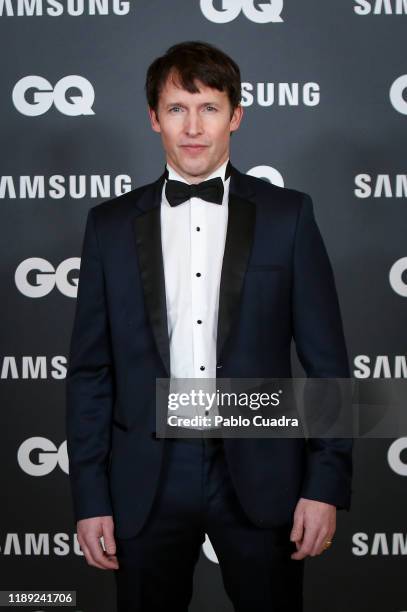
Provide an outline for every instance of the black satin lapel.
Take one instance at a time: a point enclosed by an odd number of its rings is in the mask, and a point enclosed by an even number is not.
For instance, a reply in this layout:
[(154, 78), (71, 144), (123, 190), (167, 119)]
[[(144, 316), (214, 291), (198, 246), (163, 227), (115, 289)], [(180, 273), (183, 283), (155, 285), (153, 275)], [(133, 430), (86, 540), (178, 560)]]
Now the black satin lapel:
[(238, 311), (246, 271), (250, 255), (254, 237), (256, 207), (254, 203), (237, 195), (231, 190), (229, 194), (228, 222), (220, 284), (218, 321), (217, 340), (217, 362), (220, 358), (221, 352), (231, 329), (233, 321)]
[(133, 219), (140, 271), (143, 285), (146, 307), (158, 350), (169, 377), (170, 377), (170, 353), (168, 333), (164, 270), (162, 254), (160, 212), (160, 206), (154, 206), (142, 214), (138, 215)]

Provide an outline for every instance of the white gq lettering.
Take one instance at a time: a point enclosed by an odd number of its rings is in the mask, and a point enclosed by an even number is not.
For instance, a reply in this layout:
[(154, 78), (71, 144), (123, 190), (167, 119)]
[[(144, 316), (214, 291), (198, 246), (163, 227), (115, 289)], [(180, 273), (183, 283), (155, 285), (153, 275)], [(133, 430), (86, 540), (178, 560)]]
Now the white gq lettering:
[(280, 187), (284, 187), (284, 180), (282, 176), (279, 171), (272, 167), (264, 165), (260, 165), (252, 168), (247, 173), (248, 175), (253, 176), (259, 178), (265, 178), (273, 184)]
[[(72, 285), (68, 280), (68, 276), (71, 271), (80, 269), (80, 258), (76, 257), (65, 259), (55, 270), (51, 263), (44, 259), (40, 258), (30, 258), (20, 263), (15, 272), (15, 283), (20, 292), (27, 297), (36, 298), (44, 297), (51, 292), (56, 285), (60, 292), (68, 297), (76, 298), (79, 279), (77, 278), (72, 279)], [(36, 273), (35, 277), (36, 285), (31, 285), (28, 279), (28, 274), (34, 270)]]
[(389, 95), (391, 103), (395, 110), (402, 114), (407, 115), (407, 103), (403, 96), (404, 91), (407, 87), (407, 74), (401, 76), (397, 78), (391, 86)]
[(407, 448), (407, 437), (403, 437), (394, 441), (390, 446), (388, 450), (387, 458), (390, 468), (396, 473), (402, 476), (407, 476), (407, 464), (402, 462), (400, 457), (402, 452)]
[(283, 8), (283, 0), (270, 0), (270, 2), (259, 4), (259, 9), (254, 6), (254, 0), (222, 0), (221, 7), (221, 11), (214, 8), (214, 0), (200, 0), (200, 7), (203, 14), (207, 19), (215, 23), (226, 23), (235, 20), (242, 10), (244, 14), (250, 21), (257, 23), (283, 22), (281, 15)]
[[(28, 439), (20, 445), (17, 455), (18, 464), (23, 471), (32, 476), (42, 476), (47, 475), (53, 471), (58, 464), (63, 471), (67, 474), (69, 473), (69, 466), (66, 441), (63, 442), (58, 449), (54, 443), (46, 438), (42, 437), (33, 437)], [(31, 452), (34, 450), (44, 451), (38, 454), (38, 463), (33, 463), (31, 459)]]
[[(38, 75), (30, 75), (19, 80), (13, 88), (12, 97), (13, 102), (17, 110), (23, 114), (31, 117), (43, 115), (51, 108), (52, 104), (63, 114), (70, 116), (93, 115), (95, 114), (92, 108), (95, 98), (95, 93), (92, 85), (88, 80), (81, 76), (77, 75), (71, 75), (64, 77), (57, 82), (54, 88), (48, 80)], [(67, 99), (67, 91), (71, 88), (75, 88), (80, 91), (80, 95), (71, 95)], [(32, 102), (26, 99), (26, 94), (30, 89), (34, 90)]]
[(392, 288), (396, 293), (403, 297), (407, 297), (407, 284), (403, 280), (403, 275), (407, 269), (407, 257), (403, 257), (396, 261), (392, 266), (389, 273), (389, 281)]

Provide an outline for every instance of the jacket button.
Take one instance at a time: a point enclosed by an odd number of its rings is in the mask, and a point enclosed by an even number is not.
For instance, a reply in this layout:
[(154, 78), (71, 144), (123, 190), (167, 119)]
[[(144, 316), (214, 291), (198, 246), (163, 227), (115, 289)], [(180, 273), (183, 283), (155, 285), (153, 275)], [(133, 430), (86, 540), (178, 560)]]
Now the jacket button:
[(217, 365), (216, 368), (221, 368), (224, 366), (221, 365)]

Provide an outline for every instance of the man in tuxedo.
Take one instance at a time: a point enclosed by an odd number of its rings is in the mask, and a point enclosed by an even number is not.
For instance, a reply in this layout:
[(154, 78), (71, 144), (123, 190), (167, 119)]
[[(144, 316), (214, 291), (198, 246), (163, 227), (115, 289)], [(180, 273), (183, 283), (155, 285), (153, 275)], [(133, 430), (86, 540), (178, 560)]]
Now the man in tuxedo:
[(89, 565), (116, 571), (118, 612), (187, 611), (192, 593), (193, 573), (206, 532), (218, 557), (226, 591), (236, 611), (301, 611), (304, 558), (320, 554), (331, 545), (336, 527), (336, 509), (350, 509), (352, 465), (352, 441), (344, 438), (222, 438), (211, 437), (161, 438), (156, 433), (156, 379), (291, 377), (290, 349), (292, 338), (308, 378), (349, 378), (348, 360), (332, 268), (315, 219), (311, 197), (299, 191), (281, 188), (239, 171), (230, 161), (230, 137), (242, 121), (240, 71), (233, 59), (208, 43), (188, 41), (174, 46), (152, 63), (147, 72), (146, 90), (151, 128), (160, 134), (166, 158), (165, 170), (157, 180), (89, 209), (83, 243), (77, 302), (67, 373), (67, 436), (71, 483), (78, 539)]

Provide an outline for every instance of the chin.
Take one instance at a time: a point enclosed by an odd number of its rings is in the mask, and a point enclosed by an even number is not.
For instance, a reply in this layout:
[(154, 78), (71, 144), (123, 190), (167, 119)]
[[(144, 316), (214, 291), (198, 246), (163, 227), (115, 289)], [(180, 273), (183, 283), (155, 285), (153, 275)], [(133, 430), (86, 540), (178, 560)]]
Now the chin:
[(191, 160), (190, 162), (186, 162), (183, 166), (186, 172), (199, 174), (202, 174), (209, 166), (208, 164), (201, 160), (202, 161), (196, 160)]

